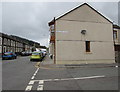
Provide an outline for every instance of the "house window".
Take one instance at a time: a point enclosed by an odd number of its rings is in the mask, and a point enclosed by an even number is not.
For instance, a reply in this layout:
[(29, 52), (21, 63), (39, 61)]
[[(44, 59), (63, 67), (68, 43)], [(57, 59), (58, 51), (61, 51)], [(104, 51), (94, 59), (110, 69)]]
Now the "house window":
[(86, 52), (90, 52), (90, 41), (86, 41), (85, 43), (86, 47)]
[(114, 30), (114, 36), (113, 34), (115, 40), (116, 38), (117, 40), (117, 31)]
[(2, 45), (2, 37), (0, 37), (0, 45)]

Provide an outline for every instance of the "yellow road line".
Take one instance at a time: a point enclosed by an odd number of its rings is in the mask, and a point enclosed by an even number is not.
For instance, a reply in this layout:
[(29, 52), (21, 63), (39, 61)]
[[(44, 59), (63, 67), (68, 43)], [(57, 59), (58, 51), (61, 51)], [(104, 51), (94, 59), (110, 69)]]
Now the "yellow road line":
[(35, 65), (36, 68), (40, 67), (40, 62), (37, 62)]
[(53, 67), (45, 66), (41, 66), (41, 62), (37, 62), (35, 65), (36, 68), (47, 69), (65, 69), (65, 68)]

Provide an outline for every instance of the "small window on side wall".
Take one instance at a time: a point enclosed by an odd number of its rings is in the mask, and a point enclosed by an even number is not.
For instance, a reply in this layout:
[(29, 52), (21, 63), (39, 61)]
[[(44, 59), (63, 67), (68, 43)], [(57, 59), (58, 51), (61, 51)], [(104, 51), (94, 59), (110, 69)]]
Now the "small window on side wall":
[(114, 39), (115, 41), (117, 38), (117, 32), (118, 31), (114, 30), (114, 35), (113, 33)]
[(86, 47), (86, 52), (90, 52), (90, 41), (86, 41), (85, 43)]

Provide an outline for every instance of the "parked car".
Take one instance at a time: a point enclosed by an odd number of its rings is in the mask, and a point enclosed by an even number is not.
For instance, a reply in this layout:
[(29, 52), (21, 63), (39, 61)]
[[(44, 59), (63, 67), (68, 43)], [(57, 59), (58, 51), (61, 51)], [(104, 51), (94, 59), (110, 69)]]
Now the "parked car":
[(47, 55), (47, 51), (44, 51), (44, 55), (46, 56)]
[(32, 54), (31, 52), (27, 52), (23, 51), (22, 53), (21, 51), (21, 56), (28, 56)]
[(44, 58), (47, 54), (47, 51), (45, 50), (41, 50), (41, 51), (43, 55)]
[(43, 57), (41, 52), (39, 51), (34, 51), (30, 57), (30, 61), (35, 61), (33, 60), (38, 61), (42, 61)]
[(4, 54), (3, 52), (2, 59), (2, 60), (7, 59), (16, 59), (17, 57), (17, 55), (15, 53), (11, 52), (5, 52)]
[(26, 52), (21, 52), (21, 56), (27, 56)]

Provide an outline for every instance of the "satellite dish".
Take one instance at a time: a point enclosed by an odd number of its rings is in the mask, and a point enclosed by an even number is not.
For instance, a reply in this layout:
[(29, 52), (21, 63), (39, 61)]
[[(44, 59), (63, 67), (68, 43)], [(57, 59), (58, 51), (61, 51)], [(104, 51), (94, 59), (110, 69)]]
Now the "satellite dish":
[(81, 34), (85, 35), (86, 34), (86, 30), (81, 30)]

